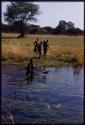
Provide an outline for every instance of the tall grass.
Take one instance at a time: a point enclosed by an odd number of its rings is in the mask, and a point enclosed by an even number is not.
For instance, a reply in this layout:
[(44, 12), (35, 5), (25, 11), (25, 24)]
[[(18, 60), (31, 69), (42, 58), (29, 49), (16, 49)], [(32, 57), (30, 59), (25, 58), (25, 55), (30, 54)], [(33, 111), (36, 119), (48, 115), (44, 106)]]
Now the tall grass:
[(2, 61), (9, 62), (9, 61), (14, 62), (26, 62), (31, 58), (36, 58), (36, 57), (33, 53), (33, 42), (38, 38), (41, 40), (39, 41), (47, 40), (48, 38), (49, 43), (49, 47), (47, 55), (47, 59), (46, 60), (42, 58), (39, 60), (40, 59), (35, 59), (34, 61), (36, 66), (55, 66), (59, 65), (60, 62), (61, 66), (63, 64), (68, 64), (66, 63), (78, 65), (83, 65), (84, 61), (84, 43), (84, 37), (82, 36), (71, 36), (57, 35), (59, 36), (53, 35), (28, 35), (24, 38), (19, 39), (19, 38), (16, 37), (19, 35), (15, 34), (9, 34), (3, 33), (2, 36)]

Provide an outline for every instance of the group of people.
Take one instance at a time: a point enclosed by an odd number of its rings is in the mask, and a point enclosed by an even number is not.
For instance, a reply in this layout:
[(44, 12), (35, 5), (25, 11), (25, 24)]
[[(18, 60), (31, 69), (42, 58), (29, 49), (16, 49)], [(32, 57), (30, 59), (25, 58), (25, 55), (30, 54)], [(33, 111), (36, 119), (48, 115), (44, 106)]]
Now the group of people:
[[(45, 39), (42, 43), (42, 41), (39, 41), (38, 37), (37, 39), (34, 43), (34, 53), (39, 55), (39, 59), (40, 59), (42, 54), (44, 59), (45, 57), (46, 59), (46, 56), (49, 44), (48, 46), (48, 40), (45, 41)], [(34, 68), (33, 64), (33, 60), (31, 58), (29, 63), (27, 63), (26, 72), (26, 74), (27, 78), (31, 78), (32, 75), (33, 77)]]
[(39, 57), (40, 60), (42, 54), (44, 59), (45, 57), (46, 59), (46, 56), (49, 44), (48, 46), (48, 40), (44, 41), (46, 40), (42, 41), (39, 41), (38, 37), (37, 39), (34, 43), (34, 52), (37, 56), (38, 53)]

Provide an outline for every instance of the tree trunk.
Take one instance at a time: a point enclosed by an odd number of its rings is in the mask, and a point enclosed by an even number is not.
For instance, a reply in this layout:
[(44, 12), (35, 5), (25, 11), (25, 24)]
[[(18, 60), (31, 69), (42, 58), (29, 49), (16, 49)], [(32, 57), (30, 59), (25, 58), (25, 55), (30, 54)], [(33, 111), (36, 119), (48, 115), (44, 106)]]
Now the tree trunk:
[(25, 35), (25, 26), (23, 21), (21, 19), (20, 24), (20, 36), (19, 34), (18, 38), (26, 36)]

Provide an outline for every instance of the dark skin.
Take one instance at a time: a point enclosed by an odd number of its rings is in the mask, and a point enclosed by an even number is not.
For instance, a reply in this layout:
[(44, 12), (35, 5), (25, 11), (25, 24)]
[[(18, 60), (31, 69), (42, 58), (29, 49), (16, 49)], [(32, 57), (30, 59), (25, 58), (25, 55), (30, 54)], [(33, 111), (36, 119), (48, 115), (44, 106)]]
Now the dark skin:
[(26, 69), (26, 76), (28, 76), (30, 72), (30, 64), (28, 62)]
[(43, 42), (43, 58), (46, 58), (46, 56), (48, 48), (48, 41), (49, 40)]
[(34, 51), (37, 55), (38, 49), (38, 42), (36, 40), (34, 43)]
[(33, 64), (33, 60), (31, 58), (30, 61), (30, 70), (33, 74), (34, 67)]
[(30, 58), (30, 63), (27, 64), (26, 71), (26, 75), (27, 77), (30, 73), (30, 76), (33, 72), (34, 68), (33, 64), (33, 60), (31, 59)]
[(39, 39), (37, 37), (37, 41), (34, 42), (34, 51), (37, 55), (38, 49), (38, 43)]
[(41, 56), (41, 49), (42, 45), (41, 47), (42, 43), (41, 41), (38, 46), (39, 58), (40, 60)]

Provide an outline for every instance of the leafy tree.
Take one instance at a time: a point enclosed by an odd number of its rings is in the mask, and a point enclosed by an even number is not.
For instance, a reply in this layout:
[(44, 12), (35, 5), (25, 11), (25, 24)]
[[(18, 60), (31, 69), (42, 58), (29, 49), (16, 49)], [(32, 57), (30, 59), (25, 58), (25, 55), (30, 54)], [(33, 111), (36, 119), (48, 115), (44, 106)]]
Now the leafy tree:
[(70, 22), (72, 21), (67, 22), (64, 20), (60, 20), (58, 25), (54, 30), (54, 34), (74, 34), (75, 30), (74, 23)]
[(70, 20), (68, 23), (67, 21), (67, 30), (70, 29), (76, 28), (74, 26), (74, 22), (73, 24)]
[(69, 35), (75, 35), (75, 28), (70, 28), (66, 30), (66, 34)]
[(65, 34), (66, 28), (66, 21), (62, 20), (60, 20), (58, 25), (55, 29), (56, 34)]
[(75, 35), (82, 35), (83, 33), (83, 31), (81, 29), (77, 28), (75, 28)]
[(36, 5), (30, 2), (11, 2), (9, 6), (8, 4), (5, 14), (4, 12), (5, 21), (9, 23), (11, 25), (13, 25), (14, 22), (19, 21), (20, 23), (19, 27), (20, 25), (20, 37), (24, 37), (25, 33), (25, 27), (24, 27), (28, 21), (32, 21), (36, 22), (37, 20), (36, 15), (39, 15), (40, 13), (39, 9), (39, 5)]
[(44, 34), (52, 34), (52, 27), (48, 26), (46, 26), (42, 28)]
[[(37, 34), (39, 32), (40, 26), (38, 25), (32, 25), (31, 23), (31, 25), (27, 27), (27, 32), (29, 32), (31, 34)], [(29, 28), (28, 29), (28, 27), (29, 27)]]

